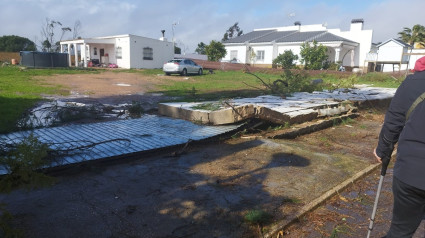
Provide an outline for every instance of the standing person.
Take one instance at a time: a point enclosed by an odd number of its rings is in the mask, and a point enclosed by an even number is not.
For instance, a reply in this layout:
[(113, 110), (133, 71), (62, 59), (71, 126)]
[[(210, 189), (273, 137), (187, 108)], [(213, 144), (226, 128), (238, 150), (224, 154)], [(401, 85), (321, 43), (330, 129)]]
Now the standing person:
[(413, 75), (408, 75), (397, 90), (385, 116), (385, 120), (380, 133), (378, 145), (374, 150), (374, 154), (377, 160), (382, 163), (386, 170), (395, 145), (398, 141), (397, 158), (394, 166), (393, 187), (393, 193), (394, 197), (393, 210), (391, 225), (386, 237), (389, 238), (397, 238), (412, 237), (425, 214), (425, 102), (423, 99), (425, 96), (425, 56), (416, 61)]

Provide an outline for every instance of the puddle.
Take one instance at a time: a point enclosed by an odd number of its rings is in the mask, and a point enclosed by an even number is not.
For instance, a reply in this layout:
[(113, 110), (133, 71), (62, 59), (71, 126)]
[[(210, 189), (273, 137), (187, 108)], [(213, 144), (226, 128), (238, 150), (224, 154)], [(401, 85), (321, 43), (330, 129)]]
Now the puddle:
[(123, 83), (119, 83), (115, 85), (125, 87), (129, 87), (132, 85)]
[(90, 122), (104, 120), (113, 120), (133, 118), (138, 118), (142, 116), (142, 110), (137, 111), (140, 113), (130, 113), (132, 108), (137, 107), (137, 104), (123, 104), (113, 105), (97, 103), (92, 104), (88, 103), (87, 104), (78, 102), (55, 100), (45, 102), (28, 112), (22, 119), (18, 121), (18, 127), (22, 129), (27, 129), (45, 127), (55, 126), (73, 122)]

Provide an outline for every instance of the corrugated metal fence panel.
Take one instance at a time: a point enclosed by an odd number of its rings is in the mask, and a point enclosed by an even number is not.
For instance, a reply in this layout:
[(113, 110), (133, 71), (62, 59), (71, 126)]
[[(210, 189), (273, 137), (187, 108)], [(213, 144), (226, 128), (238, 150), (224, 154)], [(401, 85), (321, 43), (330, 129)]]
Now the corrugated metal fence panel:
[[(46, 128), (0, 135), (0, 142), (8, 144), (16, 144), (28, 137), (31, 133), (42, 142), (49, 144), (50, 148), (56, 152), (68, 150), (68, 153), (62, 153), (50, 166), (56, 166), (82, 162), (88, 160), (94, 160), (162, 148), (175, 145), (183, 144), (190, 140), (200, 140), (216, 136), (237, 129), (241, 125), (215, 126), (211, 126), (197, 125), (185, 120), (175, 119), (150, 115), (146, 115), (139, 119), (113, 121), (89, 124), (73, 125), (58, 127)], [(6, 169), (0, 169), (0, 174), (6, 173)]]
[(21, 61), (21, 65), (29, 67), (68, 67), (68, 54), (66, 53), (58, 53), (27, 51), (22, 51), (21, 53), (20, 51)]

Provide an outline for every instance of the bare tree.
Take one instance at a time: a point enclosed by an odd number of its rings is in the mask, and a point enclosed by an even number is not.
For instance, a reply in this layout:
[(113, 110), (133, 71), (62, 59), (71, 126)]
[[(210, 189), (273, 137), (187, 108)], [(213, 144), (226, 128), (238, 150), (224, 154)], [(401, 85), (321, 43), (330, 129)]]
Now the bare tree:
[[(43, 51), (52, 52), (58, 51), (59, 47), (59, 43), (60, 42), (67, 31), (72, 32), (71, 28), (67, 27), (62, 27), (62, 23), (58, 21), (52, 20), (48, 18), (46, 18), (46, 22), (42, 24), (41, 35), (41, 41), (42, 49)], [(57, 29), (57, 27), (61, 27), (61, 34), (59, 41), (57, 41), (56, 42), (55, 36)]]
[(82, 30), (80, 29), (82, 29), (82, 25), (80, 21), (78, 20), (76, 21), (75, 21), (73, 29), (73, 34), (72, 39), (77, 39), (77, 38), (81, 37)]

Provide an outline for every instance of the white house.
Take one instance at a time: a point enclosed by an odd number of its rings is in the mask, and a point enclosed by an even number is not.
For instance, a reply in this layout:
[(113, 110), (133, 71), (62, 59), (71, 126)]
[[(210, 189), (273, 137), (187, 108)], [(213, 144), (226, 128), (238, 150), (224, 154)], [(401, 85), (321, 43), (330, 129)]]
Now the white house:
[(98, 62), (102, 64), (115, 64), (122, 68), (161, 68), (163, 64), (174, 57), (174, 47), (172, 42), (168, 42), (166, 38), (162, 37), (159, 40), (150, 38), (127, 34), (128, 35), (120, 35), (103, 37), (87, 38), (63, 41), (60, 42), (62, 54), (67, 51), (69, 59), (69, 66), (71, 66), (71, 54), (76, 56), (75, 65), (82, 64), (85, 68), (91, 62)]
[(257, 29), (253, 31), (235, 38), (223, 42), (227, 51), (227, 55), (222, 59), (226, 61), (235, 60), (242, 63), (248, 63), (266, 66), (271, 66), (273, 60), (280, 54), (287, 50), (291, 50), (295, 54), (300, 55), (300, 47), (302, 43), (316, 41), (320, 44), (328, 47), (329, 60), (335, 62), (341, 62), (345, 66), (358, 67), (362, 66), (366, 56), (371, 49), (373, 32), (372, 30), (363, 30), (364, 23), (363, 19), (355, 19), (351, 21), (350, 31), (342, 31), (339, 29), (329, 29), (324, 25), (320, 24), (316, 25), (303, 25), (299, 22), (295, 22), (293, 26), (269, 28)]
[(377, 51), (369, 53), (366, 59), (365, 64), (369, 64), (369, 68), (372, 70), (371, 66), (374, 67), (376, 71), (389, 72), (399, 71), (402, 70), (413, 69), (415, 64), (416, 60), (424, 56), (425, 56), (425, 49), (414, 49), (411, 45), (407, 44), (402, 41), (398, 39), (392, 38), (388, 40), (377, 45)]

